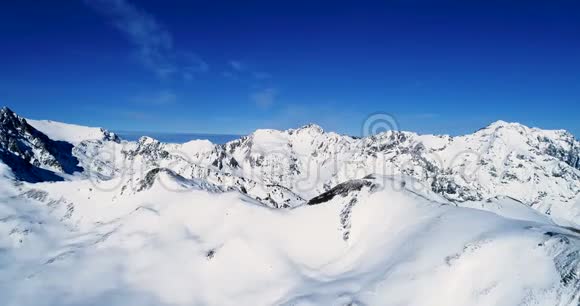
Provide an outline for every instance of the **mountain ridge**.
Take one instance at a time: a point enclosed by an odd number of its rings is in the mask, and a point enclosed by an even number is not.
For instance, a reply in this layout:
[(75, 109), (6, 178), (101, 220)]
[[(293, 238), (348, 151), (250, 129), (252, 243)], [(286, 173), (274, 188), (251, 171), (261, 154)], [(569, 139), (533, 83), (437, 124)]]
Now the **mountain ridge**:
[[(202, 179), (247, 193), (270, 207), (296, 207), (342, 183), (370, 175), (405, 175), (424, 182), (433, 191), (454, 202), (482, 201), (499, 197), (511, 197), (547, 215), (555, 215), (559, 222), (580, 222), (580, 200), (580, 144), (571, 133), (563, 130), (544, 130), (499, 120), (473, 133), (459, 136), (419, 134), (405, 131), (388, 131), (360, 138), (325, 131), (317, 124), (309, 124), (293, 129), (284, 130), (262, 129), (224, 144), (215, 144), (205, 141), (192, 141), (182, 144), (163, 143), (151, 137), (143, 137), (135, 142), (122, 141), (113, 133), (103, 132), (100, 137), (92, 137), (90, 132), (77, 137), (72, 131), (78, 126), (45, 121), (46, 125), (37, 127), (48, 129), (51, 134), (67, 135), (75, 140), (72, 152), (85, 176), (107, 180), (122, 174), (144, 179), (142, 171), (165, 167), (186, 179)], [(573, 208), (573, 216), (566, 216), (570, 211), (570, 204)], [(113, 160), (102, 155), (115, 156)]]
[[(21, 306), (94, 305), (281, 305), (285, 306), (368, 305), (510, 305), (577, 306), (580, 296), (580, 202), (575, 202), (579, 178), (576, 164), (577, 142), (565, 133), (502, 125), (460, 137), (424, 135), (393, 130), (360, 139), (325, 131), (315, 125), (283, 131), (261, 130), (220, 146), (203, 140), (182, 144), (164, 143), (147, 136), (134, 141), (94, 136), (93, 129), (74, 133), (75, 126), (48, 122), (37, 130), (15, 114), (0, 123), (0, 135), (27, 148), (47, 148), (45, 152), (32, 150), (32, 159), (52, 152), (55, 142), (43, 133), (66, 136), (76, 144), (65, 142), (80, 171), (69, 174), (57, 168), (50, 168), (62, 181), (43, 179), (28, 182), (6, 173), (5, 158), (0, 159), (0, 270), (0, 292), (7, 304)], [(8, 152), (26, 165), (30, 161), (12, 153), (8, 145), (0, 145), (0, 152)]]

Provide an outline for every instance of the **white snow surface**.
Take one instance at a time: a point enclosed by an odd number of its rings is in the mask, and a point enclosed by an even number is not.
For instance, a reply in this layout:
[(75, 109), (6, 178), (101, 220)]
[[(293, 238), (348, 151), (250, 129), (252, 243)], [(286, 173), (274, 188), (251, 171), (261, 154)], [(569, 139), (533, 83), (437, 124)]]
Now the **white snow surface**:
[(1, 161), (0, 162), (0, 178), (8, 179), (13, 178), (13, 175), (11, 169), (5, 164)]
[[(220, 305), (324, 306), (427, 305), (514, 305), (577, 306), (580, 302), (580, 179), (579, 142), (566, 131), (548, 131), (500, 121), (470, 135), (451, 137), (391, 131), (360, 139), (328, 132), (315, 125), (285, 131), (261, 130), (221, 146), (203, 140), (171, 145), (146, 136), (135, 142), (119, 141), (104, 130), (53, 122), (28, 120), (29, 124), (52, 139), (70, 142), (82, 172), (63, 176), (65, 181), (33, 183), (18, 181), (10, 168), (0, 160), (0, 304), (10, 306), (145, 305)], [(43, 149), (42, 138), (34, 138), (35, 145)]]
[[(107, 194), (93, 189), (86, 181), (35, 184), (33, 188), (49, 190), (51, 195), (65, 194), (68, 199), (53, 204), (51, 209), (36, 201), (10, 198), (11, 193), (4, 193), (0, 203), (0, 231), (2, 235), (0, 261), (0, 292), (5, 306), (81, 305), (450, 305), (578, 305), (578, 282), (562, 283), (561, 255), (578, 251), (578, 237), (573, 233), (553, 225), (508, 219), (480, 210), (456, 207), (429, 200), (437, 197), (410, 183), (408, 178), (387, 177), (367, 180), (375, 186), (336, 196), (328, 202), (286, 210), (273, 210), (237, 192), (216, 193), (197, 186), (171, 192), (158, 183), (145, 192), (111, 202)], [(61, 216), (60, 205), (67, 206), (69, 198), (74, 205), (73, 213)], [(578, 266), (578, 258), (573, 258), (572, 265)], [(349, 231), (349, 239), (344, 239), (344, 231)], [(352, 204), (351, 197), (356, 197), (358, 203)], [(564, 236), (569, 243), (560, 242)]]
[(70, 143), (76, 145), (85, 140), (101, 140), (105, 138), (107, 132), (102, 128), (94, 127), (90, 127), (47, 120), (40, 120), (26, 119), (27, 123), (43, 133), (53, 140), (69, 142)]

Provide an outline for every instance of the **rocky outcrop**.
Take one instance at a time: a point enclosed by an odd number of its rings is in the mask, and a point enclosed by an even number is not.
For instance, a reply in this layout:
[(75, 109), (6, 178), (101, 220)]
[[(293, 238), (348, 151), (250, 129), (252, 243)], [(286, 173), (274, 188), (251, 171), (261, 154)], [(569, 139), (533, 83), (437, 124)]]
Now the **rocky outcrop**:
[(78, 159), (72, 155), (73, 144), (61, 141), (54, 141), (27, 123), (25, 119), (17, 115), (11, 110), (3, 107), (0, 111), (0, 156), (4, 162), (11, 168), (17, 178), (24, 181), (32, 182), (62, 179), (56, 173), (72, 174), (84, 170), (78, 164)]

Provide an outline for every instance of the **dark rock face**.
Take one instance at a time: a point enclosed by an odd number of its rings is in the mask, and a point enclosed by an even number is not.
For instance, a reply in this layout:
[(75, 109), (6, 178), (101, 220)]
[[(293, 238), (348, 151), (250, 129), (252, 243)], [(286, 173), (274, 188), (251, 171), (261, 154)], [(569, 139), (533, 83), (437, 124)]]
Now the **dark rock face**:
[(47, 181), (63, 181), (64, 179), (53, 172), (48, 170), (37, 167), (27, 162), (23, 159), (15, 155), (3, 150), (0, 150), (0, 159), (9, 167), (10, 167), (14, 175), (17, 180), (31, 183), (35, 183)]
[(84, 170), (78, 166), (79, 160), (72, 155), (73, 145), (67, 142), (51, 140), (49, 137), (29, 125), (24, 118), (20, 117), (8, 108), (4, 108), (0, 110), (0, 157), (12, 170), (17, 178), (21, 180), (31, 182), (63, 180), (55, 172), (70, 174)]
[(121, 138), (116, 134), (102, 128), (100, 129), (103, 134), (103, 138), (102, 141), (110, 141), (114, 142), (119, 143), (121, 142)]
[(554, 157), (564, 162), (574, 168), (580, 170), (580, 148), (574, 140), (573, 136), (569, 134), (569, 138), (567, 142), (569, 149), (564, 149), (555, 145), (548, 139), (543, 139), (543, 142), (549, 143), (544, 152), (549, 155)]
[(176, 174), (176, 173), (169, 169), (163, 168), (156, 168), (151, 170), (150, 170), (145, 176), (143, 180), (139, 183), (139, 186), (137, 190), (138, 192), (149, 189), (152, 187), (159, 174), (162, 172), (166, 173), (171, 176), (176, 178), (177, 179), (184, 179)]
[(310, 205), (315, 205), (327, 202), (331, 200), (335, 197), (340, 195), (344, 197), (348, 195), (351, 191), (360, 191), (364, 187), (371, 187), (372, 189), (373, 183), (370, 181), (361, 179), (359, 180), (353, 180), (349, 181), (339, 184), (333, 188), (326, 192), (309, 200), (307, 204)]
[(433, 180), (431, 184), (431, 188), (433, 192), (446, 196), (449, 200), (449, 198), (456, 199), (460, 201), (478, 201), (483, 199), (483, 196), (476, 190), (470, 189), (460, 185), (454, 182), (452, 178), (442, 176)]
[(148, 137), (141, 137), (138, 141), (138, 146), (133, 150), (123, 151), (123, 154), (125, 154), (129, 160), (133, 160), (135, 157), (140, 156), (147, 158), (149, 160), (159, 160), (168, 158), (170, 154), (165, 150), (161, 148), (163, 147), (162, 143), (155, 139)]

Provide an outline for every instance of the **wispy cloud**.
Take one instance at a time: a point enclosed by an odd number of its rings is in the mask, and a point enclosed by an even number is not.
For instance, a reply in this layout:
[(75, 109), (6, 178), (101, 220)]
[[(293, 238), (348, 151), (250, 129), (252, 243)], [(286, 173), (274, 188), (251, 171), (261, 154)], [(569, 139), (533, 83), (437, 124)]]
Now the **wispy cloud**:
[(237, 80), (246, 79), (250, 81), (264, 81), (272, 78), (272, 75), (266, 72), (255, 69), (255, 67), (243, 61), (237, 60), (231, 60), (227, 62), (227, 70), (222, 73), (226, 78), (233, 79)]
[(133, 103), (142, 105), (159, 106), (171, 105), (177, 103), (178, 97), (175, 93), (169, 90), (163, 90), (161, 91), (143, 94), (138, 95), (130, 98), (130, 102)]
[(156, 20), (153, 16), (126, 0), (84, 0), (86, 4), (107, 18), (131, 43), (136, 49), (137, 56), (141, 62), (146, 68), (151, 70), (161, 77), (180, 77), (187, 80), (193, 78), (196, 73), (208, 71), (209, 67), (199, 56), (192, 52), (179, 50), (175, 47), (171, 33)]
[(417, 114), (413, 114), (409, 116), (412, 117), (416, 119), (429, 119), (438, 118), (439, 116), (439, 114), (435, 113), (415, 113)]
[(278, 92), (275, 85), (272, 81), (272, 76), (268, 73), (256, 69), (252, 65), (240, 60), (231, 60), (227, 62), (227, 70), (221, 74), (226, 78), (238, 82), (248, 87), (250, 91), (249, 97), (255, 106), (265, 109), (270, 108), (275, 103), (278, 96)]
[(252, 73), (254, 77), (255, 78), (259, 80), (263, 80), (270, 79), (272, 77), (269, 73), (263, 72), (254, 72)]
[(253, 102), (259, 107), (264, 108), (268, 108), (273, 105), (275, 101), (278, 94), (277, 90), (273, 88), (268, 88), (252, 93), (250, 97)]
[(240, 72), (244, 70), (245, 70), (245, 65), (240, 61), (235, 60), (231, 60), (229, 63), (230, 67), (234, 70)]
[(232, 80), (239, 80), (239, 77), (234, 73), (230, 71), (225, 71), (221, 74), (226, 78)]
[(140, 121), (145, 120), (149, 120), (153, 117), (149, 114), (144, 112), (138, 111), (121, 111), (120, 113), (125, 117), (130, 119), (132, 120), (136, 120)]

